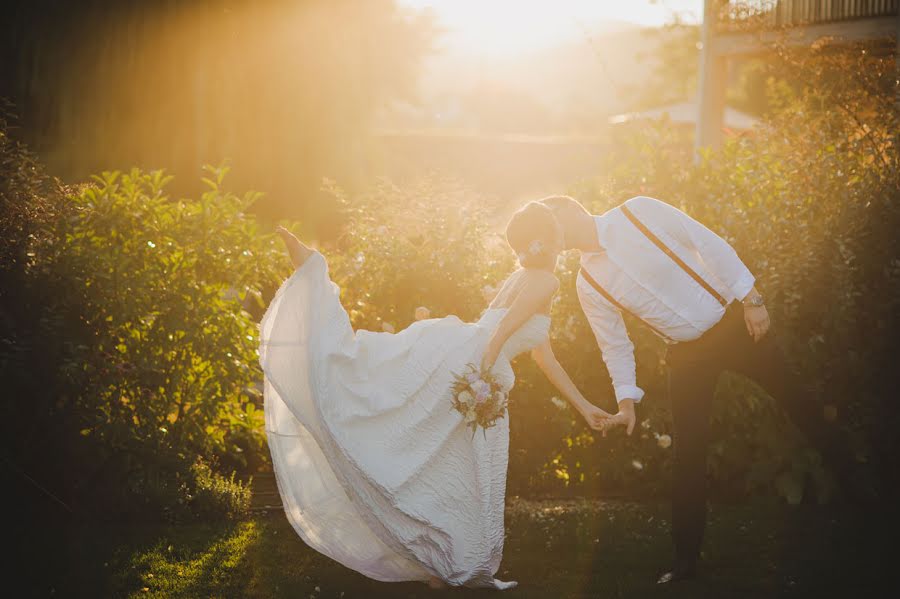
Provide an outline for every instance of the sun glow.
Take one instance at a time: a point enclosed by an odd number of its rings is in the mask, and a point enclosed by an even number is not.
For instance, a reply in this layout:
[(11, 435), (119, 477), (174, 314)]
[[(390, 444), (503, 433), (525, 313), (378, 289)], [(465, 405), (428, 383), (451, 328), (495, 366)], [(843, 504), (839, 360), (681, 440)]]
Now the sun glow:
[(697, 21), (702, 11), (702, 0), (672, 0), (668, 1), (636, 0), (621, 2), (584, 0), (399, 0), (400, 4), (414, 9), (433, 11), (439, 25), (445, 30), (444, 43), (473, 53), (491, 55), (507, 55), (535, 50), (581, 36), (598, 25), (631, 24), (650, 26), (660, 26), (676, 16), (686, 21)]

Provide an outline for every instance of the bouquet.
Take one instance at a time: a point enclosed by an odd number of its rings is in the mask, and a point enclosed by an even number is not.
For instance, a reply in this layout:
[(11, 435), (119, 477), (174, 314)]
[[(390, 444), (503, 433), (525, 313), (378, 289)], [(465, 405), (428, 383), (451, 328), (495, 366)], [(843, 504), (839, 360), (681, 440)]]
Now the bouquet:
[(464, 418), (467, 426), (472, 428), (473, 437), (480, 425), (486, 438), (485, 429), (493, 427), (498, 419), (502, 418), (506, 413), (508, 400), (508, 396), (498, 381), (489, 373), (482, 373), (472, 364), (467, 364), (466, 371), (462, 374), (456, 374), (452, 390), (452, 408), (457, 410)]

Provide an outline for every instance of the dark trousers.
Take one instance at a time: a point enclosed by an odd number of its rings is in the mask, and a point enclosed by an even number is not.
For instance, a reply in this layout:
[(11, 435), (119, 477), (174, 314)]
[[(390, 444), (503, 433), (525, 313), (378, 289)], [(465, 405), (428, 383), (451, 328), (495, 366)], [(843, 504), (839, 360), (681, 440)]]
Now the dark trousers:
[(787, 411), (791, 419), (808, 437), (813, 444), (821, 450), (832, 447), (832, 428), (824, 421), (822, 404), (806, 390), (795, 373), (790, 370), (771, 330), (759, 342), (754, 342), (745, 325), (742, 305), (735, 301), (716, 325), (697, 340), (676, 344), (668, 349), (666, 362), (669, 368), (669, 388), (673, 419), (674, 444), (672, 532), (678, 561), (689, 564), (698, 558), (705, 526), (707, 493), (706, 458), (709, 441), (709, 421), (716, 381), (723, 370), (736, 371), (756, 381)]

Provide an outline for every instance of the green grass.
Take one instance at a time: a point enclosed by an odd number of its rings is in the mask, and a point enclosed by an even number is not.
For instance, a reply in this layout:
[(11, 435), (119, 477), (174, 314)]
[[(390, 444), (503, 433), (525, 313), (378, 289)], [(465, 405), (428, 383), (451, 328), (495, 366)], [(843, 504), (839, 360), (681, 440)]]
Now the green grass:
[[(875, 513), (806, 505), (793, 508), (763, 504), (712, 507), (701, 579), (668, 587), (657, 587), (653, 580), (669, 560), (668, 509), (665, 505), (576, 500), (531, 502), (515, 499), (507, 509), (507, 541), (499, 578), (519, 580), (519, 587), (502, 595), (508, 599), (542, 597), (761, 597), (889, 596), (895, 541), (889, 521)], [(121, 597), (486, 597), (486, 591), (456, 589), (448, 592), (432, 591), (419, 583), (389, 584), (374, 582), (312, 551), (300, 540), (279, 511), (237, 523), (203, 524), (164, 527), (151, 525), (105, 525), (33, 535), (21, 555), (26, 566), (17, 576), (27, 583), (26, 594), (38, 596)]]

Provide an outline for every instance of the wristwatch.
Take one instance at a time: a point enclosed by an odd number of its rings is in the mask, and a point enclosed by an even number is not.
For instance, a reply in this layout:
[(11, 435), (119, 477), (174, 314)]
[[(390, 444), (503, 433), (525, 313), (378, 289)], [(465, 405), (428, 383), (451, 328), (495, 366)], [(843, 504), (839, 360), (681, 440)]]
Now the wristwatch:
[(746, 307), (760, 307), (764, 305), (764, 299), (761, 294), (757, 293), (750, 297), (746, 298), (742, 300), (742, 304)]

